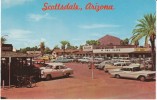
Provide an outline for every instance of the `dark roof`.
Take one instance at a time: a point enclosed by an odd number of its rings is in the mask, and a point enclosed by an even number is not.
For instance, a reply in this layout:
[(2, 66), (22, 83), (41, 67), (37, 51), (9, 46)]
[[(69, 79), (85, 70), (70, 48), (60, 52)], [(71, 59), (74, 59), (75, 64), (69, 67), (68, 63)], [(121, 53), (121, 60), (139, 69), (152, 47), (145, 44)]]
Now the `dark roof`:
[(13, 47), (12, 44), (2, 44), (2, 48), (3, 47), (5, 46), (6, 47)]
[(1, 55), (1, 57), (34, 57), (31, 55), (23, 53), (11, 52), (6, 52), (8, 51), (4, 52), (2, 50)]
[(98, 40), (100, 43), (100, 45), (106, 46), (109, 45), (120, 45), (121, 38), (120, 40), (119, 38), (109, 35), (105, 35), (105, 36), (101, 38)]

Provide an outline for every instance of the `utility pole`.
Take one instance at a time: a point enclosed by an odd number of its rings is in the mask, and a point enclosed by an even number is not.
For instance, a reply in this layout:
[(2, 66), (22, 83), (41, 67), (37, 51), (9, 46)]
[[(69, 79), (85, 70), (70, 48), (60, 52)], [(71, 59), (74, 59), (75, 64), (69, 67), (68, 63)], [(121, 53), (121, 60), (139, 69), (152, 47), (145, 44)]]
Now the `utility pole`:
[[(91, 64), (92, 70), (92, 79), (94, 79), (94, 57), (93, 50), (92, 51), (92, 64), (91, 62), (92, 66)], [(93, 48), (93, 46), (91, 47)]]

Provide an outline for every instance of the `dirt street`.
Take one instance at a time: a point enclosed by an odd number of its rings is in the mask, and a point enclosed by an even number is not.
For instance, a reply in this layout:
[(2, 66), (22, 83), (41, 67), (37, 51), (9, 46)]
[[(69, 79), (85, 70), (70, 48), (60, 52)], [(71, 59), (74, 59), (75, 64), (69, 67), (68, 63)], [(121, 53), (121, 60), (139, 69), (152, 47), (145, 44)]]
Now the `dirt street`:
[(71, 77), (67, 78), (63, 78), (55, 79), (48, 81), (42, 81), (37, 83), (37, 87), (31, 88), (16, 88), (4, 89), (6, 90), (1, 89), (1, 96), (4, 97), (11, 99), (50, 99), (48, 98), (55, 99), (97, 99), (95, 98), (102, 99), (155, 99), (155, 81), (141, 82), (137, 80), (125, 79), (121, 79), (111, 78), (109, 74), (105, 73), (102, 71), (95, 69), (94, 72), (94, 79), (91, 78), (91, 73), (92, 75), (91, 69), (88, 69), (87, 64), (72, 63), (68, 63), (67, 66), (72, 68), (74, 69), (74, 73)]

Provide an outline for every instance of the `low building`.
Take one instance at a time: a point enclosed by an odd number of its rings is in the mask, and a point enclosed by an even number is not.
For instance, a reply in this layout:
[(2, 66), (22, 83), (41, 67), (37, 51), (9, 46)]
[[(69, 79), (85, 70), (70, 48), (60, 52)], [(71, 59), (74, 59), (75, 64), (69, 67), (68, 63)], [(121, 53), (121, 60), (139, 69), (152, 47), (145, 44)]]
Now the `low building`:
[(13, 52), (13, 48), (12, 44), (2, 44), (1, 59), (1, 85), (14, 85), (16, 82), (16, 77), (14, 76), (18, 75), (22, 75), (27, 71), (22, 72), (23, 69), (27, 67), (24, 65), (29, 63), (29, 67), (30, 65), (31, 67), (32, 63), (33, 56), (29, 55), (30, 54), (23, 53)]
[(62, 49), (53, 49), (52, 52), (52, 56), (55, 57), (62, 56), (63, 55), (67, 56), (71, 56), (75, 55), (76, 52), (80, 52), (79, 51), (78, 49), (66, 49), (65, 51)]
[(131, 44), (125, 45), (121, 45), (121, 41), (122, 41), (121, 39), (114, 36), (109, 35), (105, 35), (105, 36), (97, 40), (100, 42), (100, 45), (94, 46), (87, 46), (89, 45), (83, 46), (83, 50), (76, 49), (74, 50), (70, 49), (66, 49), (65, 52), (61, 49), (54, 49), (52, 53), (52, 54), (54, 57), (61, 56), (64, 54), (66, 55), (64, 56), (77, 56), (81, 57), (86, 56), (97, 56), (106, 58), (107, 57), (111, 57), (109, 58), (116, 57), (151, 57), (151, 50), (150, 46), (144, 47), (142, 47), (134, 45), (129, 45)]

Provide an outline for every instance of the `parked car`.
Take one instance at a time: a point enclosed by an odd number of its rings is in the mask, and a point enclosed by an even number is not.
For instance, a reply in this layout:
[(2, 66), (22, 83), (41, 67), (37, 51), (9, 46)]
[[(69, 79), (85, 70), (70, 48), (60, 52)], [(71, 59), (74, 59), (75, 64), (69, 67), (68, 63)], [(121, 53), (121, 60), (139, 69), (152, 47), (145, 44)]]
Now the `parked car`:
[(128, 64), (124, 62), (117, 62), (115, 63), (111, 64), (113, 63), (109, 64), (106, 64), (105, 68), (104, 66), (104, 71), (107, 72), (110, 70), (123, 68), (124, 66), (128, 66)]
[(124, 67), (118, 71), (110, 71), (111, 76), (118, 78), (122, 78), (121, 77), (126, 78), (139, 79), (137, 80), (144, 81), (150, 79), (154, 79), (156, 75), (156, 72), (155, 71), (141, 70), (140, 67), (139, 67), (135, 65), (129, 65), (131, 66)]
[(105, 65), (110, 63), (110, 60), (106, 60), (108, 61), (104, 61), (99, 64), (95, 64), (95, 67), (98, 69), (103, 70), (105, 66)]
[(99, 57), (95, 57), (94, 60), (96, 60), (100, 62), (104, 61), (104, 58)]
[(55, 59), (54, 62), (59, 62), (64, 63), (71, 62), (71, 59), (68, 59), (64, 57), (59, 57)]
[(49, 63), (46, 67), (46, 68), (41, 70), (41, 78), (44, 79), (49, 80), (53, 78), (67, 76), (65, 77), (69, 77), (72, 73), (73, 75), (73, 69), (69, 68), (68, 68), (62, 63)]
[[(121, 68), (117, 68), (115, 69), (111, 69), (107, 72), (109, 73), (119, 71), (121, 70)], [(139, 63), (132, 63), (128, 66), (140, 67), (140, 65)], [(125, 66), (124, 65), (124, 67), (125, 67)], [(140, 68), (140, 69), (141, 69), (142, 68)]]
[(130, 63), (131, 65), (131, 61), (129, 60), (121, 60), (118, 62), (123, 62), (129, 65)]
[(84, 63), (88, 63), (91, 59), (90, 57), (84, 57), (80, 59), (78, 59), (78, 62)]

